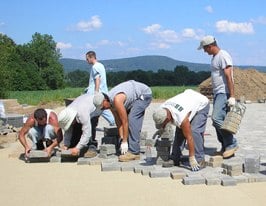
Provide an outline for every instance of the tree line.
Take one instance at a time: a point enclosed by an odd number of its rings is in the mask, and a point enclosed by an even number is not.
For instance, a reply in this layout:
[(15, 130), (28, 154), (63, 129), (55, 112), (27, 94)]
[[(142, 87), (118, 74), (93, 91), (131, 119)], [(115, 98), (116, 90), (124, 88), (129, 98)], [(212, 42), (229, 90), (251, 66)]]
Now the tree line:
[(63, 66), (59, 63), (59, 59), (61, 56), (60, 51), (56, 47), (56, 43), (51, 35), (36, 33), (32, 36), (32, 40), (28, 43), (22, 45), (18, 45), (10, 38), (6, 35), (0, 33), (0, 77), (1, 81), (0, 94), (0, 98), (4, 98), (7, 97), (7, 92), (10, 91), (35, 90), (42, 90), (63, 88), (65, 86)]
[[(51, 35), (36, 33), (32, 36), (32, 40), (28, 43), (22, 45), (18, 45), (8, 36), (0, 33), (0, 78), (1, 82), (0, 91), (0, 98), (4, 98), (8, 97), (8, 91), (15, 91), (50, 90), (60, 89), (66, 87), (87, 87), (89, 80), (89, 71), (76, 70), (65, 74), (62, 66), (59, 61), (61, 55), (60, 51), (56, 47), (56, 43)], [(158, 70), (158, 72), (138, 70), (132, 71), (107, 72), (107, 76), (108, 86), (112, 87), (124, 81), (132, 79), (142, 82), (150, 86), (164, 86), (197, 85), (210, 76), (210, 72), (203, 71), (199, 72), (190, 71), (188, 67), (181, 65), (177, 65), (173, 71), (165, 70)]]
[[(210, 72), (205, 71), (193, 72), (195, 71), (190, 71), (188, 67), (181, 65), (177, 65), (173, 71), (165, 70), (158, 70), (158, 72), (138, 70), (130, 71), (107, 72), (107, 81), (109, 87), (113, 87), (121, 82), (133, 79), (144, 83), (150, 86), (173, 86), (194, 85), (198, 85), (210, 76)], [(65, 77), (67, 85), (71, 87), (84, 87), (88, 86), (89, 76), (89, 71), (74, 70), (76, 71), (69, 72)]]

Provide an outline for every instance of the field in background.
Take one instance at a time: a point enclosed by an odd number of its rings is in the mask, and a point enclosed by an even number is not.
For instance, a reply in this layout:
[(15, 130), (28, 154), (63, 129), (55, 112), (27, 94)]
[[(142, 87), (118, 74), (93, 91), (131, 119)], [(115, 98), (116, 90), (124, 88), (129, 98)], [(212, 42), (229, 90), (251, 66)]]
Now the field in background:
[[(9, 99), (18, 99), (19, 104), (38, 105), (53, 102), (64, 104), (64, 99), (67, 98), (74, 98), (82, 94), (84, 89), (85, 88), (66, 88), (64, 89), (56, 90), (34, 91), (13, 91), (9, 93)], [(179, 93), (183, 92), (185, 89), (189, 88), (193, 89), (197, 89), (197, 87), (195, 86), (183, 86), (179, 87), (175, 86), (158, 86), (154, 87), (150, 87), (152, 88), (153, 95), (153, 99), (167, 99), (174, 96)]]

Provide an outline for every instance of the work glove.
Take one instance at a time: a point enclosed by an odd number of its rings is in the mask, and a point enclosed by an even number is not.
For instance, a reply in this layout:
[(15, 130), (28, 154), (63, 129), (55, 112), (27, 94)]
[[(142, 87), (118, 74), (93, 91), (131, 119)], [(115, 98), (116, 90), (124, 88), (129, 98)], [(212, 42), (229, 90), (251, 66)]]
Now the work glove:
[(189, 163), (192, 171), (198, 171), (200, 168), (200, 166), (195, 158), (195, 156), (190, 156), (189, 159)]
[(120, 148), (122, 156), (123, 155), (128, 152), (128, 143), (126, 142), (122, 142)]
[(236, 101), (234, 97), (230, 97), (227, 101), (227, 105), (230, 107), (235, 105), (236, 103)]

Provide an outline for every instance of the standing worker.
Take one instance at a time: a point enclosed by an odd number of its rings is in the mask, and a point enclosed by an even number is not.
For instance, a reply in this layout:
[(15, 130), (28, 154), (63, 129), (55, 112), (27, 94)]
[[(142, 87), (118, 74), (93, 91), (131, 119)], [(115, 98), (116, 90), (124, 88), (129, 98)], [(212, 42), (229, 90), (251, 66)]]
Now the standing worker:
[[(86, 58), (87, 62), (92, 65), (91, 71), (90, 74), (89, 85), (87, 89), (87, 93), (91, 95), (93, 95), (98, 92), (102, 92), (106, 94), (108, 93), (108, 89), (106, 77), (106, 72), (105, 68), (103, 64), (97, 61), (96, 54), (94, 51), (89, 51), (88, 53), (87, 51)], [(113, 116), (110, 110), (106, 110), (102, 112), (102, 116), (107, 120), (110, 126), (111, 126), (115, 125), (115, 121)], [(96, 117), (95, 116), (94, 121), (98, 122), (98, 118)]]
[(198, 50), (203, 49), (208, 55), (212, 55), (211, 64), (211, 75), (213, 92), (214, 96), (213, 101), (213, 110), (212, 117), (213, 125), (216, 130), (218, 140), (221, 144), (221, 151), (217, 153), (221, 155), (225, 158), (229, 158), (233, 156), (238, 147), (237, 141), (233, 134), (225, 130), (222, 130), (221, 127), (223, 123), (227, 113), (230, 107), (235, 105), (234, 89), (233, 72), (233, 64), (232, 59), (228, 52), (219, 48), (215, 38), (212, 36), (205, 36), (201, 41)]

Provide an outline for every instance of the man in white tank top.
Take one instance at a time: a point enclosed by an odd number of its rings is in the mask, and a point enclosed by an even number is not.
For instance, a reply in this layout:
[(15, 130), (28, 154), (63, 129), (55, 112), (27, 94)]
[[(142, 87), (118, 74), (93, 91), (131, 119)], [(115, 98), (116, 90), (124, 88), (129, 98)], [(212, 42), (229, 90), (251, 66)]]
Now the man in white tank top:
[[(30, 150), (44, 150), (48, 153), (49, 157), (52, 153), (54, 147), (58, 146), (61, 141), (62, 141), (63, 137), (61, 128), (59, 126), (57, 115), (56, 113), (49, 109), (44, 109), (40, 108), (36, 110), (35, 110), (33, 114), (29, 117), (19, 133), (19, 140), (25, 149), (25, 157), (27, 158), (29, 154)], [(27, 141), (25, 137), (28, 133), (28, 137), (32, 140), (32, 145), (30, 146)], [(46, 143), (46, 147), (44, 147), (44, 142)]]

